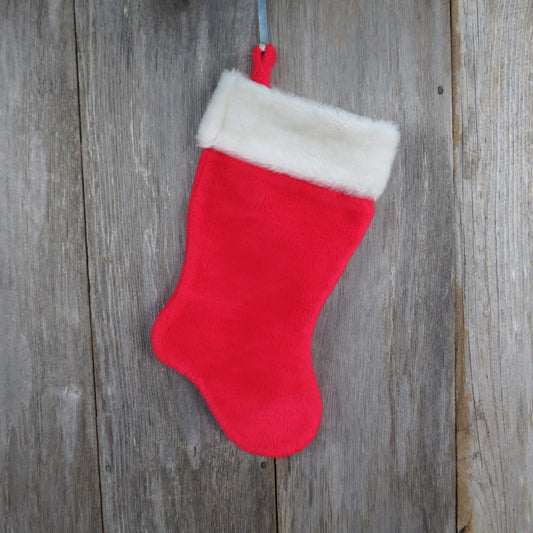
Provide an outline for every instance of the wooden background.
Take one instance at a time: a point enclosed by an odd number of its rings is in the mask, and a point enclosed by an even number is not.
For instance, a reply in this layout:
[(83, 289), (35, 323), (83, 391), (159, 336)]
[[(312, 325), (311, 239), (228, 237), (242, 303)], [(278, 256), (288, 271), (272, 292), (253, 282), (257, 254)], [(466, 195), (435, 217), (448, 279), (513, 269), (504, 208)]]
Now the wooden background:
[(268, 2), (270, 38), (279, 51), (272, 82), (279, 88), (401, 125), (402, 141), (387, 190), (377, 204), (376, 218), (320, 315), (314, 335), (313, 359), (324, 402), (323, 422), (316, 438), (302, 453), (278, 461), (244, 453), (225, 438), (196, 389), (186, 379), (154, 360), (149, 341), (150, 326), (176, 284), (184, 254), (185, 214), (199, 152), (193, 136), (222, 69), (236, 68), (249, 73), (258, 33), (255, 1), (83, 0), (0, 1), (0, 153), (2, 240), (2, 335), (0, 369), (0, 531), (85, 531), (394, 532), (398, 531), (533, 532), (533, 6), (529, 0), (494, 0), (490, 2), (391, 0)]

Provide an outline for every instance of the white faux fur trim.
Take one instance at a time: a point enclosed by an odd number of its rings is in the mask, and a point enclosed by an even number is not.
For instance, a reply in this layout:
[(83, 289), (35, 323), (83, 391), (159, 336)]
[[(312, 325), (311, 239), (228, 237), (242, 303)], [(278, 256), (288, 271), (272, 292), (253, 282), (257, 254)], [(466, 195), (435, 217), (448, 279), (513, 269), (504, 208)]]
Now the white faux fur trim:
[(399, 141), (399, 131), (396, 125), (389, 122), (372, 120), (332, 106), (322, 104), (255, 83), (237, 71), (224, 71), (200, 124), (197, 139), (200, 146), (204, 148), (211, 147), (220, 151), (266, 168), (358, 196), (375, 199), (380, 196), (386, 185)]

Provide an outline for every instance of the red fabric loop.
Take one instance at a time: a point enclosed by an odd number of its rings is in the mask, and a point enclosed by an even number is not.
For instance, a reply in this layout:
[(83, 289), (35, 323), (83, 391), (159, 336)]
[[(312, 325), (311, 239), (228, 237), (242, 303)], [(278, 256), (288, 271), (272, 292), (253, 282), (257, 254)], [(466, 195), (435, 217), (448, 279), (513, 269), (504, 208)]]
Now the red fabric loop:
[(256, 82), (264, 85), (268, 87), (271, 87), (270, 81), (271, 71), (276, 61), (276, 51), (273, 45), (267, 43), (264, 52), (263, 52), (258, 44), (252, 52), (253, 66), (251, 75), (251, 79)]

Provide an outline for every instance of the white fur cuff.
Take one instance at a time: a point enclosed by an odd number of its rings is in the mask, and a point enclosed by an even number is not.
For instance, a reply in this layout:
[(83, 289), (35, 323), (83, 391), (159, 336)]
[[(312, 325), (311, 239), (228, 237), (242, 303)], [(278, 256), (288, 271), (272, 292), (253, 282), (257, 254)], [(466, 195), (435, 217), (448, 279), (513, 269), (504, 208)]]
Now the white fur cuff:
[(386, 185), (399, 141), (399, 131), (396, 125), (389, 122), (372, 120), (332, 106), (322, 104), (255, 83), (237, 71), (224, 71), (200, 124), (197, 139), (200, 146), (204, 148), (211, 147), (225, 153), (266, 168), (351, 194), (375, 200), (380, 196)]

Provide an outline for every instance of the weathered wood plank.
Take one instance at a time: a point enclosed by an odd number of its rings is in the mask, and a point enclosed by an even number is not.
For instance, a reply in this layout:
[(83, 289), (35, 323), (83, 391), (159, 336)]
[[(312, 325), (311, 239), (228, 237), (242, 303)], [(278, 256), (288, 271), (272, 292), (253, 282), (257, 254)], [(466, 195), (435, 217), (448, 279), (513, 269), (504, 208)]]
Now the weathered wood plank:
[(235, 3), (158, 1), (150, 2), (76, 2), (76, 17), (78, 30), (89, 259), (96, 366), (104, 521), (110, 531), (274, 531), (275, 525), (274, 462), (243, 453), (224, 437), (197, 390), (184, 378), (155, 360), (149, 342), (150, 328), (158, 312), (170, 296), (178, 278), (184, 252), (186, 209), (199, 153), (194, 141), (198, 123), (223, 68), (250, 69), (249, 53), (256, 40), (256, 5), (253, 0)]
[(312, 1), (271, 3), (271, 40), (278, 45), (279, 62), (273, 74), (273, 83), (286, 89), (372, 117), (391, 119), (399, 123), (402, 134), (401, 148), (387, 191), (377, 204), (374, 222), (320, 316), (314, 336), (313, 359), (324, 401), (323, 421), (316, 440), (299, 455), (277, 462), (278, 498), (280, 531), (452, 531), (455, 525), (453, 272), (454, 264), (449, 6), (445, 3), (370, 1), (337, 3)]
[(529, 0), (481, 2), (454, 0), (452, 12), (453, 35), (455, 175), (458, 303), (457, 404), (458, 514), (457, 528), (461, 531), (533, 531), (533, 284), (531, 278), (533, 263), (533, 171), (533, 6)]
[(2, 251), (0, 258), (2, 277), (2, 335), (0, 365), (0, 530), (5, 531), (100, 531), (101, 527), (89, 313), (82, 189), (73, 9), (70, 1), (0, 2), (0, 151)]

